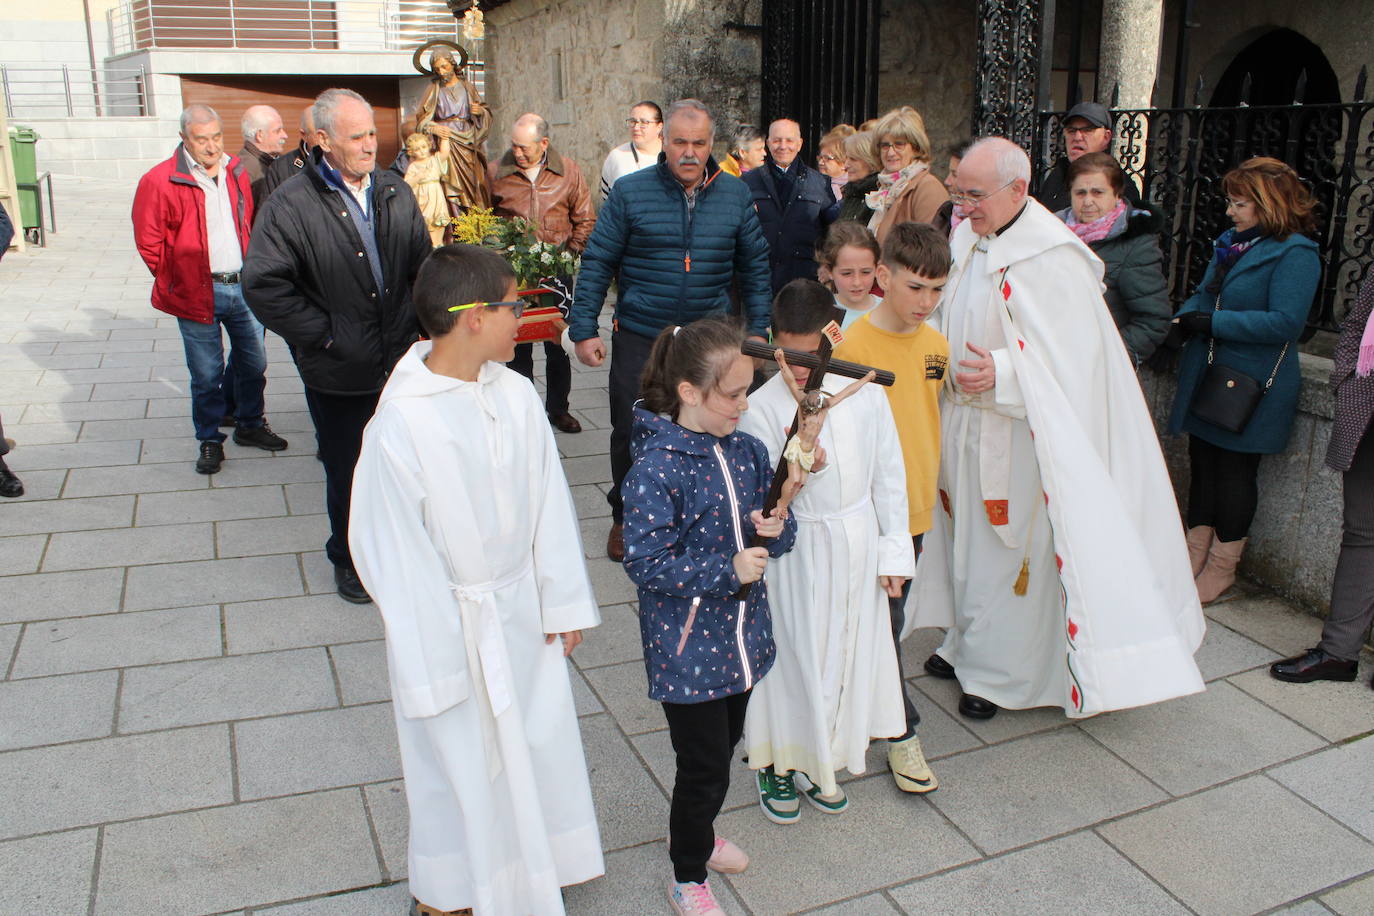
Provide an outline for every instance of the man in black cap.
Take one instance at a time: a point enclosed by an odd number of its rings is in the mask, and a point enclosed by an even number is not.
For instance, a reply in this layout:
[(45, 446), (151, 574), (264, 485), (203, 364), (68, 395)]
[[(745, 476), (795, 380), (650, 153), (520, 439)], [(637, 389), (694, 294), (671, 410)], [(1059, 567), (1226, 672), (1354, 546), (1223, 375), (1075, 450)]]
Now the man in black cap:
[[(1069, 163), (1088, 153), (1110, 151), (1113, 121), (1107, 107), (1095, 102), (1081, 102), (1069, 111), (1063, 122), (1063, 131), (1066, 156), (1060, 158), (1045, 176), (1036, 197), (1051, 213), (1062, 211), (1071, 205), (1070, 189), (1067, 174)], [(1138, 189), (1129, 179), (1125, 185), (1124, 197), (1132, 207), (1138, 207), (1141, 203)]]

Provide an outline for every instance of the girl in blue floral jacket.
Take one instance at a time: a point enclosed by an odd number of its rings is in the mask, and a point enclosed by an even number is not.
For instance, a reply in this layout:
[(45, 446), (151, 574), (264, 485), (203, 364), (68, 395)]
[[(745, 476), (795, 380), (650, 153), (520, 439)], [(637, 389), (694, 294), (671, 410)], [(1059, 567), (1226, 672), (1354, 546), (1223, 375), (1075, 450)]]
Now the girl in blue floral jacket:
[[(768, 558), (781, 556), (794, 545), (795, 519), (766, 517), (760, 512), (773, 477), (767, 449), (759, 440), (736, 429), (753, 373), (752, 360), (739, 352), (744, 332), (727, 318), (709, 318), (659, 334), (641, 379), (643, 399), (635, 408), (631, 447), (634, 463), (621, 488), (625, 507), (625, 569), (639, 588), (640, 620), (650, 698), (662, 703), (678, 763), (670, 814), (669, 843), (675, 878), (668, 897), (681, 916), (720, 913), (707, 882), (707, 870), (741, 872), (749, 860), (735, 845), (715, 835), (713, 825), (728, 790), (730, 757), (742, 734), (750, 689), (771, 667), (775, 653), (763, 574)], [(767, 547), (748, 547), (755, 534), (771, 539)], [(742, 585), (754, 583), (747, 598), (736, 597)]]

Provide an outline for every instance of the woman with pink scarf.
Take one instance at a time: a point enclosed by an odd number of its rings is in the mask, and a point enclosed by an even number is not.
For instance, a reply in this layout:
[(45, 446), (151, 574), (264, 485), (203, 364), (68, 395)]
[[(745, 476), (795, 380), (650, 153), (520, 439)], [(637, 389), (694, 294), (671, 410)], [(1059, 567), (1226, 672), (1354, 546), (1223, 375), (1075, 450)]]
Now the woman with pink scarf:
[(881, 245), (891, 227), (903, 222), (933, 223), (940, 208), (949, 198), (943, 182), (929, 171), (932, 156), (931, 147), (922, 116), (914, 108), (903, 106), (888, 113), (879, 121), (873, 132), (877, 157), (881, 164), (877, 189), (866, 195), (866, 203), (874, 211), (867, 227), (874, 232)]
[(1105, 262), (1104, 297), (1130, 357), (1137, 366), (1150, 357), (1167, 334), (1172, 315), (1157, 237), (1163, 220), (1147, 203), (1134, 208), (1124, 197), (1126, 176), (1114, 158), (1105, 153), (1088, 153), (1069, 164), (1067, 177), (1070, 187), (1071, 207), (1056, 215)]
[(1374, 273), (1367, 276), (1355, 301), (1344, 320), (1334, 356), (1330, 383), (1334, 390), (1335, 412), (1326, 460), (1327, 467), (1343, 473), (1344, 512), (1343, 535), (1332, 588), (1330, 610), (1319, 644), (1300, 655), (1272, 664), (1271, 675), (1281, 681), (1304, 683), (1320, 680), (1353, 681), (1358, 675), (1357, 659), (1374, 614), (1374, 425), (1370, 424), (1374, 416)]

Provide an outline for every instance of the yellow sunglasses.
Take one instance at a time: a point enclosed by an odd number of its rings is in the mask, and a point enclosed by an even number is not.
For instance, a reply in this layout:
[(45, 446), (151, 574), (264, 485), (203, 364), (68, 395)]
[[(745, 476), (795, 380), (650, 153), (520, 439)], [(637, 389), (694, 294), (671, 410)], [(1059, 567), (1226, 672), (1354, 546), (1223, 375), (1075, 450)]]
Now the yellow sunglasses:
[(487, 302), (475, 302), (458, 305), (448, 308), (447, 311), (454, 312), (480, 307), (511, 307), (516, 318), (520, 318), (527, 304), (524, 300), (519, 300)]

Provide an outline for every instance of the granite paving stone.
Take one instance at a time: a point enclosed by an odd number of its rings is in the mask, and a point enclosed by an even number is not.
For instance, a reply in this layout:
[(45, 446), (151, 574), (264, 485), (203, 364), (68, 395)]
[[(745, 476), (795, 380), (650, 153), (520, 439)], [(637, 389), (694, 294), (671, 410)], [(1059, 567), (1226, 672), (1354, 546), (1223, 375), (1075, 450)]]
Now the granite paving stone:
[(584, 521), (597, 518), (603, 518), (600, 529), (600, 539), (604, 541), (610, 525), (609, 518), (611, 514), (610, 506), (606, 501), (605, 493), (593, 484), (571, 486), (575, 509), (580, 520)]
[(1314, 899), (1301, 901), (1275, 910), (1269, 911), (1268, 916), (1329, 916), (1332, 911), (1326, 906)]
[(1014, 916), (1031, 913), (1078, 914), (1112, 914), (1116, 916), (1159, 916), (1189, 913), (1154, 882), (1093, 833), (1083, 832), (933, 876), (888, 891), (906, 912), (919, 913), (932, 901), (937, 901), (941, 916)]
[(575, 485), (605, 482), (612, 479), (609, 461), (606, 455), (587, 455), (589, 456), (566, 458), (561, 461), (569, 485)]
[[(606, 916), (643, 916), (647, 914), (672, 913), (666, 894), (672, 874), (665, 842), (653, 842), (605, 854), (606, 875), (563, 891), (568, 914)], [(745, 912), (738, 898), (724, 878), (712, 875), (711, 885), (718, 901), (730, 915)]]
[(146, 404), (141, 401), (122, 402), (37, 404), (30, 404), (23, 414), (22, 423), (33, 423), (79, 422), (89, 420), (116, 420), (141, 418), (145, 416)]
[(170, 417), (129, 420), (93, 420), (82, 423), (79, 441), (86, 442), (120, 440), (132, 438), (152, 439), (175, 438), (194, 445), (193, 426), (181, 418)]
[(254, 916), (329, 916), (378, 916), (382, 914), (402, 914), (407, 912), (411, 899), (408, 883), (403, 882), (396, 884), (322, 897), (295, 903), (251, 910)]
[(5, 597), (0, 603), (0, 622), (52, 619), (118, 611), (124, 574), (121, 568), (12, 576), (0, 578), (0, 593)]
[[(1025, 736), (1031, 734), (1069, 727), (1073, 721), (1067, 718), (1062, 708), (1046, 707), (1023, 710), (1002, 710), (989, 720), (973, 720), (958, 714), (957, 709), (961, 691), (957, 681), (924, 676), (917, 679), (916, 683), (928, 702), (916, 695), (912, 698), (922, 710), (927, 705), (937, 705), (982, 741), (992, 744)], [(920, 666), (916, 666), (915, 671), (923, 670)]]
[(241, 722), (235, 726), (240, 792), (245, 800), (395, 779), (400, 776), (400, 762), (392, 710), (389, 703), (376, 704)]
[(206, 521), (262, 518), (286, 515), (286, 506), (280, 486), (269, 485), (256, 487), (243, 487), (224, 490), (206, 490), (172, 493), (156, 493), (139, 496), (136, 518), (136, 524), (140, 526), (173, 524)]
[(360, 793), (354, 789), (179, 814), (107, 827), (105, 832), (95, 912), (99, 916), (154, 912), (205, 913), (290, 899), (346, 888), (364, 887), (377, 883), (380, 877)]
[(188, 560), (212, 559), (215, 555), (214, 530), (210, 523), (201, 523), (140, 528), (126, 528), (53, 534), (43, 561), (43, 571), (57, 571)]
[(1215, 621), (1209, 621), (1204, 639), (1195, 656), (1195, 660), (1205, 681), (1210, 681), (1269, 664), (1281, 658), (1277, 653)]
[(230, 604), (224, 609), (225, 627), (228, 649), (231, 654), (381, 639), (384, 635), (381, 618), (375, 607), (350, 604), (332, 593), (324, 595)]
[(1374, 736), (1338, 745), (1305, 758), (1273, 769), (1268, 775), (1368, 839), (1374, 840)]
[[(38, 423), (28, 424), (6, 423), (5, 428), (6, 437), (16, 441), (16, 448), (28, 445), (56, 444), (76, 442), (78, 436), (81, 432), (82, 424), (75, 422), (60, 422), (58, 423)], [(126, 435), (115, 438), (128, 438)]]
[(222, 653), (218, 610), (213, 607), (200, 606), (133, 613), (111, 614), (29, 623), (19, 646), (12, 677), (31, 677), (218, 656)]
[(66, 479), (67, 473), (66, 469), (29, 470), (24, 466), (22, 454), (17, 449), (6, 456), (7, 465), (21, 478), (25, 491), (22, 496), (8, 498), (10, 505), (46, 500), (56, 500), (60, 495), (61, 488)]
[[(91, 401), (168, 398), (188, 398), (188, 381), (183, 377), (180, 381), (160, 380), (146, 382), (102, 383), (95, 384), (90, 397)], [(110, 341), (110, 345), (138, 345), (140, 349), (146, 349), (149, 341)], [(179, 349), (182, 341), (178, 340), (174, 342)]]
[(660, 704), (649, 699), (644, 665), (641, 660), (627, 663), (584, 670), (583, 674), (592, 688), (629, 736), (668, 728)]
[(638, 598), (637, 588), (627, 575), (622, 565), (606, 559), (589, 559), (587, 563), (589, 574), (598, 603), (603, 606), (633, 602), (637, 604)]
[(45, 534), (23, 536), (0, 537), (0, 576), (19, 575), (37, 572), (48, 538)]
[(1333, 912), (1342, 916), (1368, 916), (1374, 912), (1374, 874), (1352, 882), (1322, 895), (1320, 901)]
[(0, 682), (0, 722), (4, 723), (0, 736), (0, 751), (107, 736), (112, 734), (118, 674), (115, 670), (62, 676)]
[(0, 797), (6, 799), (5, 817), (0, 819), (0, 837), (13, 837), (228, 803), (233, 800), (228, 733), (225, 726), (209, 726), (135, 736), (110, 738), (0, 753)]
[(1244, 673), (1228, 679), (1234, 685), (1329, 741), (1341, 741), (1374, 731), (1374, 699), (1370, 690), (1371, 667), (1367, 659), (1362, 659), (1360, 676), (1352, 683), (1316, 682), (1308, 684), (1294, 684), (1277, 681), (1264, 669)]
[(269, 461), (226, 461), (221, 472), (210, 476), (211, 485), (217, 488), (323, 481), (324, 477), (324, 466), (314, 458), (313, 455), (277, 457)]
[(325, 491), (324, 482), (287, 484), (283, 487), (289, 511), (291, 515), (309, 515), (318, 514), (326, 510)]
[(14, 624), (0, 626), (0, 677), (7, 673), (14, 654), (14, 650), (18, 642), (23, 628), (21, 624)]
[(1206, 691), (1166, 703), (1105, 714), (1083, 721), (1080, 727), (1171, 794), (1183, 795), (1315, 750), (1326, 742), (1224, 681), (1211, 684)]
[(1245, 594), (1238, 598), (1211, 606), (1206, 610), (1207, 616), (1284, 657), (1295, 655), (1316, 644), (1320, 640), (1321, 621), (1314, 617), (1292, 614), (1290, 609), (1279, 599), (1263, 594)]
[[(0, 536), (127, 527), (133, 518), (135, 498), (131, 495), (85, 499), (61, 499), (21, 502), (6, 505), (6, 511), (0, 515)], [(15, 470), (24, 474), (26, 489), (31, 475), (15, 461)]]
[(336, 707), (337, 701), (333, 676), (324, 649), (316, 648), (256, 654), (128, 669), (120, 697), (120, 731), (127, 733)]
[[(979, 854), (925, 799), (904, 795), (885, 777), (871, 777), (845, 784), (851, 806), (839, 816), (827, 816), (808, 808), (795, 825), (782, 828), (763, 818), (756, 808), (750, 807), (725, 814), (717, 820), (717, 831), (740, 845), (752, 858), (748, 871), (729, 877), (730, 884), (750, 908), (758, 912), (792, 912), (848, 898), (869, 890), (909, 880), (977, 858)], [(798, 855), (796, 851), (834, 849), (838, 843), (844, 845), (843, 866), (826, 855)]]
[[(676, 758), (667, 729), (660, 731), (637, 735), (629, 739), (667, 798), (671, 799), (676, 773)], [(757, 812), (758, 799), (755, 774), (743, 759), (746, 749), (742, 740), (731, 760), (729, 787), (721, 810), (728, 811), (747, 806), (754, 806)]]
[(860, 897), (805, 912), (810, 916), (892, 916), (901, 912), (881, 894), (869, 894)]
[(97, 843), (97, 830), (85, 829), (39, 836), (0, 843), (0, 911), (9, 914), (56, 914), (85, 913), (88, 907)]
[(643, 650), (636, 604), (620, 604), (601, 607), (601, 625), (584, 633), (584, 642), (576, 649), (574, 657), (578, 665), (584, 669), (638, 660), (642, 662)]
[(188, 450), (187, 461), (176, 463), (133, 464), (126, 466), (72, 469), (62, 495), (69, 497), (117, 495), (121, 494), (203, 490), (209, 487), (210, 476), (197, 473), (194, 468), (194, 443), (189, 438), (181, 444)]
[(134, 464), (137, 460), (139, 444), (138, 440), (123, 440), (114, 442), (55, 444), (49, 445), (24, 446), (22, 454), (24, 468), (37, 470), (119, 466)]
[(376, 640), (332, 646), (328, 650), (333, 660), (344, 704), (350, 705), (391, 700), (385, 641)]
[(409, 821), (407, 802), (403, 780), (396, 780), (382, 783), (375, 783), (364, 787), (364, 795), (371, 820), (381, 850), (386, 880), (394, 881), (408, 877), (408, 861), (407, 857)]
[(939, 790), (929, 796), (930, 801), (982, 849), (991, 854), (1070, 831), (1159, 802), (1168, 796), (1078, 730), (1067, 729), (1047, 734), (1033, 735), (963, 754), (943, 766), (945, 776)]
[[(577, 714), (579, 717), (605, 712), (605, 707), (595, 695), (579, 670), (571, 665), (568, 670)], [(0, 640), (0, 649), (4, 643)]]
[(1374, 846), (1263, 776), (1251, 776), (1100, 827), (1098, 832), (1126, 857), (1202, 916), (1257, 912), (1297, 899), (1374, 868)]
[(294, 556), (278, 556), (239, 558), (129, 567), (125, 598), (125, 610), (182, 606), (199, 603), (227, 603), (299, 595), (303, 590), (298, 562)]
[(668, 799), (644, 768), (611, 717), (606, 715), (593, 715), (580, 719), (583, 746), (603, 848), (609, 850), (624, 848), (666, 837), (668, 821)]
[(232, 557), (306, 552), (316, 550), (331, 535), (327, 514), (297, 515), (238, 521), (219, 522), (217, 526), (219, 557)]

